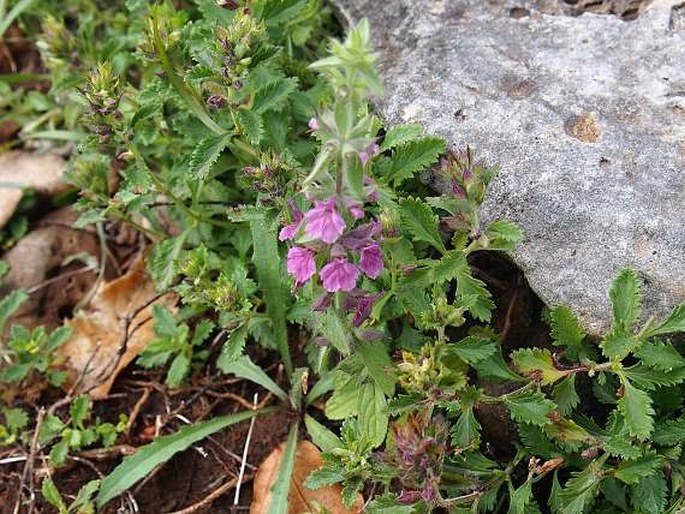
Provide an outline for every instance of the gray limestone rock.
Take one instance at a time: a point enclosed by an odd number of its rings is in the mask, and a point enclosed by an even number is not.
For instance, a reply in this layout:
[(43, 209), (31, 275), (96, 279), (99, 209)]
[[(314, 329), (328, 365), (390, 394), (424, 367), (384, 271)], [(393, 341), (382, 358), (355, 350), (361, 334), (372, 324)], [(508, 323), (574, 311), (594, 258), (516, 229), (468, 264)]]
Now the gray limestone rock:
[[(597, 335), (610, 324), (608, 288), (619, 268), (627, 266), (637, 269), (644, 281), (645, 313), (663, 315), (685, 297), (685, 3), (671, 1), (609, 0), (602, 2), (556, 0), (334, 0), (349, 22), (368, 17), (379, 53), (386, 94), (378, 103), (380, 115), (390, 124), (417, 121), (455, 146), (473, 145), (487, 162), (497, 162), (503, 167), (483, 207), (484, 219), (509, 218), (525, 230), (526, 240), (512, 256), (546, 304), (567, 304), (578, 314), (589, 333)], [(585, 3), (596, 10), (578, 15)]]

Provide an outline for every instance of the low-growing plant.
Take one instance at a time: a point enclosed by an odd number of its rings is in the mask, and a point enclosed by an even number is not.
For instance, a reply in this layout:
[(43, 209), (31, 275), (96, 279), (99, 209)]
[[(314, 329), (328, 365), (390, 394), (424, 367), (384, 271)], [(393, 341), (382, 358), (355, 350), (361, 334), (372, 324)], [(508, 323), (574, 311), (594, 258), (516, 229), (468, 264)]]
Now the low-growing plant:
[[(490, 324), (495, 303), (484, 282), (475, 276), (470, 264), (474, 252), (509, 252), (524, 237), (510, 221), (483, 222), (477, 212), (498, 169), (481, 162), (473, 149), (456, 150), (412, 123), (384, 129), (369, 103), (383, 94), (366, 21), (351, 29), (345, 41), (326, 40), (330, 11), (315, 0), (259, 0), (219, 3), (201, 0), (185, 7), (127, 0), (69, 30), (57, 11), (45, 18), (42, 48), (53, 79), (51, 102), (64, 97), (78, 105), (78, 122), (60, 124), (79, 135), (80, 145), (70, 161), (70, 179), (79, 192), (80, 226), (113, 219), (139, 230), (152, 245), (146, 263), (159, 291), (178, 294), (178, 312), (154, 306), (155, 338), (136, 361), (144, 367), (166, 366), (166, 385), (177, 388), (195, 372), (213, 370), (255, 382), (270, 392), (281, 405), (215, 418), (161, 437), (128, 458), (99, 484), (85, 486), (82, 500), (68, 508), (50, 479), (43, 482), (43, 496), (62, 513), (84, 508), (102, 507), (172, 456), (220, 429), (280, 409), (288, 410), (292, 421), (268, 512), (285, 512), (300, 426), (323, 452), (324, 466), (308, 477), (309, 488), (341, 483), (344, 503), (351, 506), (360, 491), (368, 495), (367, 512), (550, 512), (568, 514), (595, 512), (677, 513), (684, 509), (682, 447), (685, 431), (682, 397), (685, 360), (674, 334), (685, 331), (685, 304), (664, 319), (641, 322), (640, 276), (630, 270), (620, 271), (611, 288), (612, 327), (599, 342), (587, 337), (571, 311), (557, 305), (546, 312), (552, 343), (539, 348), (522, 341), (506, 349)], [(72, 402), (68, 421), (46, 416), (41, 441), (55, 465), (63, 462), (67, 452), (96, 442), (111, 443), (125, 425), (87, 424), (87, 398), (79, 397)], [(31, 369), (50, 373), (45, 352), (64, 336), (15, 328), (6, 374), (22, 379)], [(16, 409), (5, 409), (0, 435), (5, 444), (15, 444), (29, 423)], [(68, 58), (94, 30), (103, 35), (80, 64)], [(25, 296), (17, 291), (0, 303), (0, 329)], [(265, 351), (282, 365), (285, 377), (272, 377), (257, 364)], [(493, 441), (483, 426), (486, 419), (499, 423), (508, 441)]]

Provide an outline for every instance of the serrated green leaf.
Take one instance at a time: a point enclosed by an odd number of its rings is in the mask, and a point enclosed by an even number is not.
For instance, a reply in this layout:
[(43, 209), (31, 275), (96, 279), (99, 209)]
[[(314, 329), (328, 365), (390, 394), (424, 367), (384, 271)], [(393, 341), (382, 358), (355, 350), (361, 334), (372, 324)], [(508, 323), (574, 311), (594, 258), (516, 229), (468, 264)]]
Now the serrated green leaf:
[(629, 331), (639, 315), (641, 304), (641, 285), (637, 273), (631, 269), (622, 269), (614, 280), (609, 293), (612, 305), (613, 321), (615, 327), (619, 327), (624, 331)]
[(539, 381), (544, 385), (549, 385), (564, 377), (564, 373), (557, 369), (554, 365), (551, 352), (547, 349), (529, 348), (520, 349), (512, 353), (512, 360), (518, 369), (522, 374)]
[(557, 306), (549, 310), (549, 318), (551, 329), (551, 333), (555, 346), (565, 346), (574, 350), (576, 355), (582, 352), (582, 342), (585, 335), (577, 319), (570, 309), (565, 306)]
[(47, 501), (54, 507), (58, 510), (60, 514), (67, 512), (67, 508), (57, 488), (51, 478), (48, 475), (43, 481), (41, 487), (41, 491), (44, 498)]
[(470, 314), (479, 321), (489, 322), (491, 318), (491, 313), (495, 306), (490, 293), (487, 289), (485, 283), (480, 280), (473, 277), (470, 269), (467, 265), (456, 270), (455, 271), (457, 286), (457, 293), (467, 307)]
[(258, 112), (251, 110), (239, 109), (236, 114), (240, 128), (247, 141), (253, 145), (258, 145), (262, 137), (264, 129), (263, 128), (263, 118)]
[(518, 245), (523, 238), (523, 232), (515, 223), (504, 220), (499, 220), (490, 224), (484, 231), (484, 236), (488, 239), (488, 243), (485, 249), (492, 251), (501, 251), (510, 252)]
[(389, 417), (386, 399), (382, 390), (374, 383), (369, 382), (363, 385), (361, 389), (357, 389), (357, 408), (360, 428), (374, 448), (380, 446), (383, 442), (386, 436)]
[(685, 381), (685, 367), (679, 367), (669, 370), (659, 370), (639, 364), (625, 368), (623, 371), (626, 377), (642, 389), (649, 390), (653, 390), (659, 387), (666, 387), (676, 385)]
[(614, 360), (621, 360), (637, 349), (642, 344), (642, 340), (639, 339), (620, 328), (614, 327), (610, 332), (606, 334), (600, 344), (603, 354), (608, 358)]
[(412, 236), (414, 241), (422, 241), (428, 243), (443, 254), (447, 251), (438, 230), (438, 219), (429, 206), (420, 199), (412, 198), (404, 198), (400, 200), (400, 215), (404, 229)]
[(614, 477), (628, 484), (637, 484), (643, 478), (647, 477), (656, 473), (658, 469), (662, 466), (663, 458), (655, 454), (649, 454), (634, 460), (624, 460), (615, 468)]
[(192, 178), (199, 181), (205, 181), (209, 178), (211, 169), (221, 154), (228, 145), (232, 138), (232, 134), (222, 134), (207, 137), (199, 141), (191, 153), (189, 164), (189, 171)]
[(382, 143), (380, 146), (380, 151), (383, 152), (417, 139), (423, 134), (424, 128), (418, 124), (404, 124), (393, 127), (388, 130)]
[(27, 427), (29, 422), (29, 417), (25, 410), (20, 408), (6, 408), (1, 410), (0, 411), (5, 419), (5, 424), (10, 432), (17, 432)]
[(243, 353), (244, 347), (247, 339), (248, 331), (246, 325), (241, 325), (241, 326), (229, 333), (218, 358), (216, 364), (217, 368), (223, 371), (225, 369), (232, 363), (236, 361)]
[(478, 444), (480, 440), (480, 434), (481, 426), (478, 422), (473, 412), (473, 408), (469, 407), (464, 409), (452, 428), (452, 444), (459, 448), (468, 448)]
[(656, 444), (665, 445), (673, 445), (685, 442), (685, 416), (678, 419), (662, 422), (656, 425), (652, 438)]
[(667, 502), (668, 486), (666, 481), (661, 473), (655, 474), (645, 477), (631, 488), (632, 507), (640, 514), (661, 514), (665, 512)]
[(397, 186), (410, 178), (417, 172), (434, 163), (437, 159), (439, 155), (445, 151), (445, 143), (443, 139), (435, 137), (428, 137), (418, 140), (413, 140), (396, 149), (395, 153), (389, 167), (386, 172), (387, 180)]
[(90, 411), (90, 397), (86, 395), (80, 395), (72, 401), (69, 410), (72, 426), (79, 428), (83, 428), (83, 424), (88, 418)]
[(333, 420), (340, 420), (355, 416), (358, 412), (358, 403), (359, 389), (356, 378), (344, 372), (336, 371), (334, 379), (334, 388), (333, 393), (326, 403), (325, 412), (327, 418)]
[(643, 440), (649, 437), (654, 427), (653, 417), (655, 413), (652, 405), (652, 401), (648, 393), (635, 387), (627, 380), (622, 382), (623, 388), (623, 395), (617, 402), (619, 411), (623, 414), (629, 433), (636, 438)]
[(552, 393), (552, 397), (557, 406), (559, 412), (564, 415), (570, 414), (580, 402), (580, 398), (576, 392), (575, 383), (575, 375), (571, 374), (565, 378), (555, 386)]
[(169, 238), (162, 241), (155, 246), (148, 257), (147, 261), (150, 274), (158, 289), (163, 291), (169, 288), (178, 274), (178, 262), (186, 240), (189, 234), (188, 229), (175, 238)]
[(531, 480), (527, 480), (523, 484), (514, 490), (510, 483), (509, 485), (510, 489), (510, 503), (508, 511), (508, 514), (525, 514), (528, 512), (526, 507), (529, 505), (532, 499), (532, 484)]
[(660, 335), (664, 334), (680, 332), (685, 332), (685, 304), (681, 304), (676, 306), (667, 318), (659, 325), (648, 331), (648, 336)]
[(571, 477), (566, 483), (563, 489), (557, 494), (555, 503), (557, 510), (560, 514), (583, 514), (592, 503), (599, 489), (603, 475), (604, 475), (603, 466), (606, 457), (601, 458), (592, 462), (584, 469), (578, 472), (573, 472)]
[(28, 294), (22, 289), (16, 289), (12, 291), (4, 298), (0, 302), (0, 333), (4, 328), (4, 326), (7, 321), (12, 315), (28, 298)]
[(476, 370), (480, 378), (484, 378), (495, 379), (499, 381), (505, 381), (524, 382), (527, 380), (512, 371), (504, 360), (501, 350), (496, 348), (496, 351), (489, 357), (481, 361), (474, 363), (473, 366)]
[(525, 393), (518, 395), (505, 398), (504, 403), (513, 419), (520, 423), (529, 423), (538, 426), (543, 426), (551, 423), (549, 416), (555, 409), (556, 405), (539, 392), (533, 393)]
[(369, 374), (382, 391), (388, 396), (392, 396), (394, 393), (396, 380), (392, 372), (393, 368), (391, 360), (383, 343), (370, 343), (361, 341), (358, 347), (359, 353)]
[(644, 365), (664, 371), (672, 371), (673, 369), (685, 366), (685, 358), (675, 349), (671, 343), (662, 341), (647, 342), (636, 351), (636, 356), (641, 360)]
[(179, 352), (174, 358), (167, 372), (165, 383), (172, 388), (178, 388), (183, 382), (190, 372), (190, 366), (191, 362), (189, 356), (183, 352)]
[(288, 98), (297, 88), (298, 83), (297, 78), (289, 78), (275, 81), (258, 90), (254, 98), (253, 108), (257, 113), (262, 114), (271, 110), (282, 110), (288, 103)]
[(447, 351), (455, 354), (464, 361), (470, 364), (474, 364), (484, 360), (492, 356), (497, 349), (497, 343), (491, 339), (477, 336), (467, 336), (459, 341), (448, 346)]
[(275, 411), (275, 408), (266, 408), (258, 410), (217, 417), (209, 421), (198, 423), (184, 427), (174, 434), (159, 437), (149, 444), (139, 449), (134, 455), (125, 457), (122, 463), (118, 466), (102, 481), (100, 491), (97, 498), (97, 505), (100, 509), (111, 500), (151, 473), (154, 468), (167, 461), (177, 453), (186, 449), (191, 445), (204, 438), (224, 428), (259, 415), (265, 415)]
[(288, 496), (290, 491), (292, 474), (294, 470), (299, 424), (295, 422), (291, 427), (289, 434), (282, 456), (280, 460), (278, 474), (270, 490), (270, 499), (267, 514), (288, 514)]

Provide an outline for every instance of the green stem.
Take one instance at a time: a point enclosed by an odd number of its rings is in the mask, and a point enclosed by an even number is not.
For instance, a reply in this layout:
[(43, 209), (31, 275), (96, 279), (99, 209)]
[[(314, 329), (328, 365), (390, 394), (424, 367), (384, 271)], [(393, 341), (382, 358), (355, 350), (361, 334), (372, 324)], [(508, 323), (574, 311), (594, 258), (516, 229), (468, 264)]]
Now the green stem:
[(153, 41), (158, 54), (160, 63), (168, 79), (187, 104), (193, 114), (212, 131), (220, 135), (228, 132), (213, 120), (198, 97), (196, 92), (193, 90), (176, 74), (167, 54), (164, 42), (160, 36), (158, 15), (155, 13), (152, 20)]

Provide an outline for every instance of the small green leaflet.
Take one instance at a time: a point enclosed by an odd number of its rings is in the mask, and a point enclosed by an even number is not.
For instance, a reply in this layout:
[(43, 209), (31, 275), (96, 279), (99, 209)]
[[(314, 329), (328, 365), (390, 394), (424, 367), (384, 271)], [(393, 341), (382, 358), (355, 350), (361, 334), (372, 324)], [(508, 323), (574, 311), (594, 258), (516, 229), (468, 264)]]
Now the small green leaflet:
[(515, 223), (505, 220), (498, 220), (489, 225), (484, 232), (485, 237), (489, 239), (486, 249), (493, 251), (502, 251), (509, 252), (513, 250), (523, 238), (523, 232)]
[(423, 126), (416, 124), (402, 124), (394, 127), (388, 130), (382, 143), (380, 146), (380, 151), (383, 152), (404, 144), (421, 137), (424, 130)]
[(641, 440), (649, 438), (654, 426), (653, 416), (655, 414), (649, 394), (633, 386), (627, 379), (622, 382), (623, 388), (623, 396), (617, 401), (619, 411), (623, 414), (627, 428), (631, 435)]
[(661, 514), (665, 512), (667, 502), (668, 486), (666, 481), (661, 473), (656, 473), (645, 477), (632, 487), (632, 502), (634, 507), (642, 514)]
[(640, 347), (636, 354), (641, 360), (644, 365), (664, 371), (670, 371), (676, 368), (685, 366), (685, 358), (675, 349), (671, 343), (660, 341), (649, 342)]
[(652, 438), (656, 444), (665, 445), (674, 445), (679, 444), (685, 441), (685, 417), (683, 417), (678, 419), (665, 421), (656, 425)]
[(422, 241), (428, 243), (443, 254), (447, 252), (438, 229), (438, 219), (429, 206), (419, 199), (411, 198), (404, 198), (400, 200), (400, 214), (403, 228), (412, 236), (415, 241)]
[(195, 147), (190, 157), (189, 167), (192, 178), (199, 181), (205, 181), (209, 178), (211, 169), (223, 151), (229, 144), (233, 136), (227, 133), (226, 134), (214, 135), (201, 139)]
[(555, 346), (564, 346), (574, 349), (578, 354), (582, 349), (581, 344), (585, 335), (577, 319), (569, 308), (565, 306), (556, 306), (550, 310), (548, 315), (551, 328), (551, 332)]
[(336, 371), (334, 379), (334, 390), (332, 395), (326, 403), (325, 410), (326, 417), (332, 420), (340, 420), (348, 418), (357, 414), (358, 410), (358, 406), (359, 388), (356, 377), (340, 371)]
[(417, 172), (425, 168), (435, 162), (440, 154), (444, 153), (445, 147), (445, 143), (443, 139), (435, 137), (427, 137), (417, 140), (411, 141), (395, 150), (393, 158), (386, 169), (384, 171), (388, 180), (397, 186), (406, 180), (412, 177)]
[(2, 331), (6, 322), (12, 315), (28, 298), (28, 294), (22, 289), (15, 289), (4, 298), (0, 303), (0, 331)]
[(663, 464), (663, 457), (652, 453), (634, 460), (624, 460), (617, 466), (614, 472), (614, 477), (628, 484), (636, 484), (642, 479), (655, 473)]
[(100, 509), (111, 500), (128, 489), (140, 480), (148, 476), (155, 467), (167, 461), (177, 453), (186, 449), (191, 445), (204, 438), (224, 428), (259, 415), (264, 415), (274, 412), (276, 408), (266, 408), (258, 410), (217, 417), (209, 421), (198, 423), (184, 427), (174, 434), (159, 437), (149, 444), (139, 449), (134, 455), (126, 457), (102, 482), (100, 491), (97, 498), (97, 504)]
[(258, 90), (254, 98), (253, 108), (257, 113), (262, 114), (271, 110), (282, 110), (288, 103), (288, 98), (297, 88), (298, 82), (296, 78), (283, 79), (273, 82)]
[(488, 338), (475, 336), (467, 336), (459, 341), (450, 345), (448, 351), (455, 354), (464, 361), (471, 364), (479, 362), (493, 355), (497, 348), (497, 343), (493, 340)]
[(549, 416), (555, 409), (556, 405), (551, 401), (545, 398), (543, 394), (539, 392), (527, 393), (505, 398), (504, 402), (514, 420), (521, 423), (528, 423), (539, 426), (543, 426), (551, 423)]
[(552, 393), (552, 397), (556, 404), (559, 412), (564, 415), (571, 413), (575, 407), (579, 404), (580, 400), (575, 388), (575, 375), (571, 374), (555, 385)]
[(394, 395), (395, 385), (395, 378), (392, 373), (393, 365), (385, 347), (382, 343), (370, 343), (361, 341), (358, 348), (363, 362), (369, 374), (382, 391), (389, 396)]
[(639, 279), (636, 272), (631, 269), (622, 269), (613, 282), (610, 291), (610, 296), (612, 307), (614, 326), (623, 330), (621, 331), (629, 331), (639, 315), (641, 303), (641, 287)]
[(251, 110), (239, 109), (236, 114), (242, 133), (249, 142), (254, 145), (258, 145), (262, 137), (264, 129), (263, 126), (263, 118), (258, 112)]
[(564, 377), (564, 373), (558, 370), (554, 365), (551, 352), (547, 349), (529, 348), (520, 349), (512, 353), (512, 360), (521, 373), (535, 380), (539, 380), (542, 385), (549, 385)]
[(373, 448), (380, 446), (385, 439), (389, 419), (389, 415), (385, 395), (379, 386), (372, 382), (368, 382), (361, 387), (355, 387), (356, 392), (358, 417), (361, 431), (368, 439)]
[(658, 335), (679, 332), (685, 332), (685, 303), (676, 306), (668, 317), (660, 324), (656, 327), (648, 331), (648, 336)]

